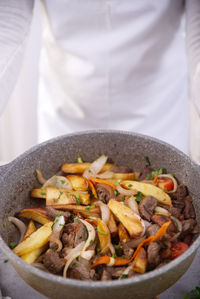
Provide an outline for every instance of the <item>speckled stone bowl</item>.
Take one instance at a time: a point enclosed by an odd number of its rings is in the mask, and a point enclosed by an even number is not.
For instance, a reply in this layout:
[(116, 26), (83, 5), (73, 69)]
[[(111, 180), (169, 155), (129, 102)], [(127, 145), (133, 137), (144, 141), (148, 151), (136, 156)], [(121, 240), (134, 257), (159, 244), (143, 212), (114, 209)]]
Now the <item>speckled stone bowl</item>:
[[(200, 186), (199, 182), (200, 174), (200, 168), (196, 165), (184, 154), (175, 148), (165, 143), (149, 137), (132, 133), (117, 131), (92, 131), (62, 136), (44, 143), (37, 146), (25, 153), (8, 165), (0, 168), (0, 187), (1, 193), (0, 202), (1, 212), (0, 231), (2, 238), (0, 238), (0, 246), (9, 259), (13, 266), (22, 278), (31, 286), (40, 292), (51, 298), (61, 299), (65, 298), (72, 299), (81, 299), (85, 298), (90, 299), (108, 299), (112, 298), (119, 299), (123, 298), (130, 299), (135, 298), (142, 299), (149, 298), (162, 292), (173, 284), (181, 277), (191, 264), (200, 243), (200, 236), (184, 254), (175, 260), (163, 267), (138, 277), (115, 281), (101, 282), (82, 281), (69, 279), (65, 279), (56, 275), (48, 274), (25, 263), (11, 251), (7, 245), (10, 241), (17, 240), (17, 235), (16, 230), (13, 225), (8, 223), (7, 218), (9, 215), (13, 215), (22, 208), (39, 205), (42, 200), (30, 199), (30, 190), (38, 185), (35, 175), (35, 169), (39, 168), (47, 179), (57, 172), (63, 162), (76, 162), (77, 157), (81, 156), (84, 161), (92, 161), (102, 154), (105, 154), (117, 164), (130, 166), (136, 171), (145, 165), (145, 156), (149, 156), (152, 165), (156, 168), (165, 167), (169, 173), (174, 173), (179, 180), (188, 186), (190, 194), (193, 198), (198, 221), (200, 226)], [(3, 227), (2, 223), (7, 223), (7, 228)]]

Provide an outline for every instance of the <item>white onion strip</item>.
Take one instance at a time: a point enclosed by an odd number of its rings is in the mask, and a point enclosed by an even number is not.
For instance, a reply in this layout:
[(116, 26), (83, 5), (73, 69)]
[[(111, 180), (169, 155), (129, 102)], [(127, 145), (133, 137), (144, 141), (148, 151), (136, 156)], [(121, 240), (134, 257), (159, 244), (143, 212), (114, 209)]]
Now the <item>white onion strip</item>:
[(132, 196), (130, 197), (125, 199), (125, 204), (130, 208), (137, 214), (140, 215), (139, 212), (138, 205), (134, 197)]
[(63, 277), (65, 277), (65, 279), (67, 275), (67, 271), (72, 261), (79, 256), (80, 256), (81, 251), (83, 248), (85, 243), (84, 241), (82, 242), (78, 245), (65, 257), (67, 260), (67, 261), (64, 268), (63, 273)]
[(104, 223), (108, 224), (110, 217), (110, 210), (107, 205), (100, 201), (98, 201), (94, 204), (100, 207), (102, 220)]
[(63, 227), (65, 223), (65, 219), (64, 216), (60, 215), (62, 216), (56, 216), (55, 220), (54, 221), (52, 233), (49, 238), (49, 241), (52, 242), (56, 243), (58, 246), (57, 250), (56, 250), (57, 252), (61, 251), (61, 250), (63, 246), (62, 242), (60, 240), (60, 234)]
[(154, 211), (154, 214), (160, 214), (164, 215), (169, 216), (171, 215), (168, 210), (161, 207), (157, 206)]
[(103, 155), (101, 156), (93, 162), (91, 164), (89, 168), (90, 169), (86, 169), (83, 174), (83, 177), (87, 177), (85, 178), (90, 179), (91, 175), (92, 177), (96, 177), (96, 176), (101, 170), (105, 164), (108, 158), (107, 156)]
[(127, 267), (119, 278), (120, 281), (121, 277), (121, 276), (126, 275), (128, 275), (129, 271), (132, 269), (133, 265), (132, 264)]
[(117, 188), (117, 190), (121, 195), (125, 195), (130, 196), (134, 195), (138, 193), (136, 190), (128, 190), (122, 187), (120, 186), (122, 185), (117, 185), (116, 190)]
[(96, 177), (100, 179), (112, 179), (113, 175), (113, 172), (112, 172), (108, 170), (109, 171), (107, 171), (103, 173), (97, 174)]
[(157, 178), (168, 178), (172, 180), (173, 182), (174, 187), (173, 190), (167, 191), (165, 190), (166, 193), (171, 193), (176, 192), (178, 185), (177, 181), (176, 180), (172, 175), (168, 174), (162, 174), (157, 176), (159, 177)]
[(22, 221), (15, 217), (9, 216), (8, 218), (9, 222), (13, 223), (18, 229), (20, 233), (20, 238), (19, 243), (21, 242), (23, 238), (26, 231), (26, 227), (25, 225)]
[(45, 184), (46, 180), (43, 176), (41, 171), (38, 169), (36, 169), (36, 176), (38, 181), (41, 185)]
[(181, 233), (182, 231), (182, 225), (181, 221), (176, 218), (177, 217), (171, 216), (171, 218), (176, 226), (178, 230), (178, 234), (177, 232), (171, 239), (170, 237), (170, 242), (171, 242), (177, 239)]
[(81, 257), (82, 257), (87, 260), (89, 260), (94, 256), (95, 252), (94, 250), (89, 250), (85, 251), (81, 253)]
[(65, 177), (63, 176), (57, 176), (55, 175), (53, 176), (47, 180), (43, 186), (43, 188), (50, 187), (62, 188), (63, 189), (72, 190), (72, 186), (70, 181)]
[(85, 251), (87, 248), (88, 247), (94, 242), (96, 234), (94, 227), (89, 223), (86, 221), (82, 219), (79, 219), (86, 227), (88, 231), (88, 236), (87, 241), (86, 241), (81, 253)]

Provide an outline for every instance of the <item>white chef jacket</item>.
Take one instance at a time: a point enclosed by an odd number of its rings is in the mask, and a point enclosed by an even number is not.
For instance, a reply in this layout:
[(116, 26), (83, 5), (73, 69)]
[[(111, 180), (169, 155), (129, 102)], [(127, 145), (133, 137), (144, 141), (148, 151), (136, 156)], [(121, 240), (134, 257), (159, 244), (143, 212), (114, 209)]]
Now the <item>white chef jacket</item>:
[(44, 44), (41, 57), (41, 73), (39, 93), (39, 135), (40, 141), (62, 134), (89, 129), (117, 129), (137, 132), (153, 136), (168, 142), (188, 153), (188, 99), (183, 15), (184, 5), (182, 0), (173, 1), (169, 0), (137, 0), (133, 1), (109, 0), (56, 0), (44, 1), (45, 7), (47, 24), (44, 36)]

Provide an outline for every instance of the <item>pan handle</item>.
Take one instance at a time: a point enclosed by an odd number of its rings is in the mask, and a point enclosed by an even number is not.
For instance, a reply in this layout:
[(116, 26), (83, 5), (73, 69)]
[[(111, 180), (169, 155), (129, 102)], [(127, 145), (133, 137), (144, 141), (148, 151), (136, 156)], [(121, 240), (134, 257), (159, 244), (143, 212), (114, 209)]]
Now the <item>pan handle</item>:
[(10, 164), (4, 164), (6, 165), (1, 165), (0, 168), (0, 179), (3, 177), (9, 168)]

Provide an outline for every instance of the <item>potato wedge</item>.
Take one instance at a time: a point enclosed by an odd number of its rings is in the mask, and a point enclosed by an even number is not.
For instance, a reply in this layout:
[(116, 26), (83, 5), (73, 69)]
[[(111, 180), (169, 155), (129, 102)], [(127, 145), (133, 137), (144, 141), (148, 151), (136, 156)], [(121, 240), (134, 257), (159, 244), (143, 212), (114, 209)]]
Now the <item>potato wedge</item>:
[(86, 180), (82, 177), (77, 175), (68, 175), (67, 178), (67, 180), (68, 178), (71, 184), (73, 189), (76, 190), (83, 191), (87, 191), (88, 189), (88, 184)]
[(22, 259), (29, 264), (30, 264), (34, 263), (37, 259), (47, 248), (47, 246), (45, 245), (32, 251), (28, 253), (21, 256), (21, 260)]
[(46, 193), (44, 188), (40, 188), (36, 189), (32, 189), (31, 193), (31, 197), (38, 198), (46, 198)]
[(22, 240), (22, 241), (26, 239), (28, 237), (34, 232), (37, 230), (37, 229), (32, 219), (29, 221), (28, 227), (27, 225), (27, 229)]
[(135, 180), (136, 176), (135, 173), (114, 173), (113, 171), (112, 179), (117, 180), (123, 180), (121, 181), (126, 180)]
[(110, 250), (108, 246), (109, 245), (111, 241), (110, 239), (110, 235), (108, 231), (108, 228), (104, 222), (100, 219), (98, 219), (97, 231), (100, 244), (101, 253), (105, 253), (109, 251)]
[(116, 235), (118, 230), (116, 222), (112, 213), (110, 211), (110, 218), (108, 223), (108, 227), (112, 236), (115, 236)]
[[(62, 165), (61, 170), (65, 173), (77, 173), (81, 174), (87, 169), (91, 166), (91, 163), (66, 163)], [(110, 168), (114, 166), (114, 164), (112, 164), (106, 163), (103, 167), (101, 172), (104, 172), (110, 169)]]
[(141, 247), (133, 262), (133, 271), (138, 272), (142, 274), (144, 274), (146, 272), (147, 262), (147, 254), (144, 248), (142, 247)]
[(159, 203), (166, 205), (171, 205), (171, 200), (170, 196), (161, 189), (151, 184), (141, 182), (133, 181), (124, 181), (120, 184), (127, 189), (133, 189), (141, 192), (146, 196), (150, 195), (154, 197), (158, 200)]
[(79, 213), (84, 216), (87, 217), (96, 217), (96, 218), (100, 217), (100, 211), (98, 207), (88, 209), (88, 207), (86, 207), (78, 205), (67, 205), (63, 204), (61, 205), (57, 204), (52, 206), (54, 209), (63, 210), (70, 210), (74, 212), (75, 213)]
[(76, 200), (74, 196), (70, 193), (64, 189), (58, 189), (54, 187), (49, 187), (47, 188), (46, 189), (46, 206), (60, 204), (76, 204)]
[(46, 244), (48, 243), (48, 239), (52, 232), (52, 228), (53, 222), (51, 221), (42, 226), (34, 232), (25, 240), (18, 244), (13, 250), (13, 252), (19, 256), (29, 253), (34, 250), (42, 247)]
[(26, 219), (31, 219), (39, 223), (44, 224), (45, 224), (52, 220), (50, 218), (46, 216), (46, 213), (45, 208), (27, 208), (29, 209), (24, 209), (19, 212), (16, 216), (21, 217), (28, 218)]
[(139, 237), (142, 235), (143, 231), (143, 226), (138, 216), (128, 207), (117, 201), (113, 199), (110, 199), (108, 206), (112, 212), (119, 220), (122, 223), (129, 233), (130, 236), (133, 237)]
[(125, 228), (121, 222), (118, 226), (118, 232), (119, 238), (121, 243), (124, 244), (128, 242), (129, 240), (130, 242), (130, 238)]

